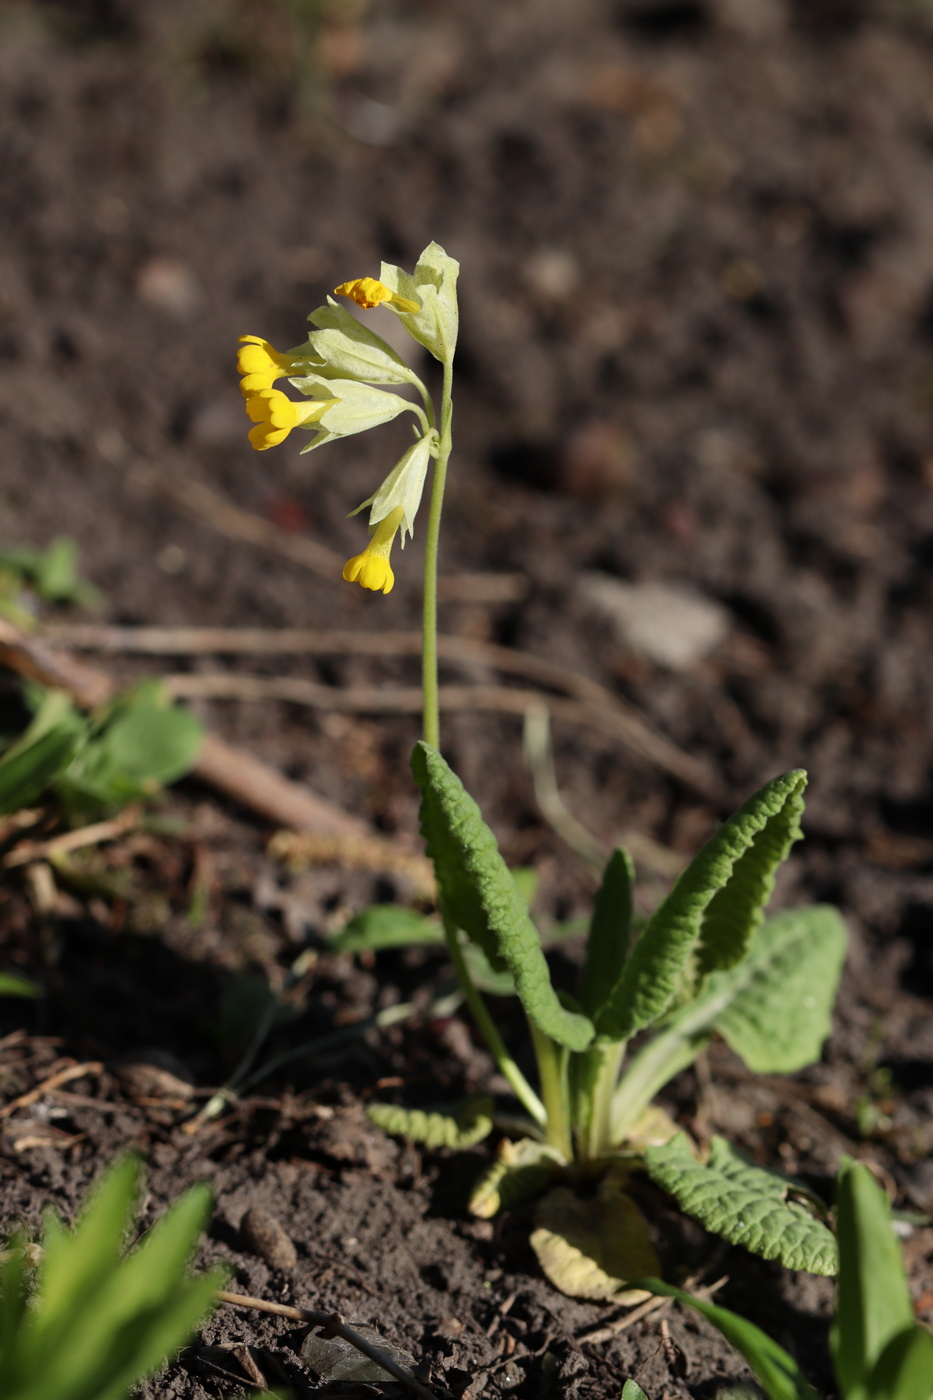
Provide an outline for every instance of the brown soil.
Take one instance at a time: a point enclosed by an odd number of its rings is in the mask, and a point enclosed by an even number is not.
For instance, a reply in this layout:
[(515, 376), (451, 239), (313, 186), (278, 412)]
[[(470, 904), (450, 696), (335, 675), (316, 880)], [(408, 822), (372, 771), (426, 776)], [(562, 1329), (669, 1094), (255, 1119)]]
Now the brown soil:
[[(0, 6), (0, 443), (5, 537), (38, 545), (69, 531), (113, 621), (387, 629), (417, 626), (419, 541), (402, 556), (392, 597), (375, 597), (223, 536), (142, 487), (139, 462), (209, 482), (249, 509), (350, 555), (365, 533), (346, 513), (373, 490), (406, 439), (394, 426), (301, 460), (291, 442), (258, 458), (249, 448), (231, 357), (242, 332), (293, 345), (325, 291), (387, 258), (409, 265), (432, 237), (461, 260), (463, 320), (444, 570), (526, 574), (529, 593), (519, 603), (444, 605), (443, 628), (550, 657), (614, 688), (686, 751), (716, 766), (737, 799), (783, 767), (810, 769), (807, 839), (780, 882), (779, 903), (829, 898), (843, 907), (853, 938), (834, 1034), (821, 1064), (790, 1082), (748, 1082), (720, 1046), (708, 1082), (682, 1075), (665, 1100), (699, 1135), (723, 1130), (759, 1159), (800, 1172), (826, 1194), (843, 1150), (874, 1162), (903, 1207), (932, 1209), (933, 1004), (930, 617), (933, 604), (933, 30), (925, 10), (902, 0), (539, 0), (534, 4), (386, 0), (315, 8), (250, 0), (8, 0)], [(209, 1177), (218, 1199), (203, 1257), (229, 1260), (237, 1287), (270, 1298), (338, 1309), (407, 1349), (441, 1395), (611, 1396), (634, 1374), (650, 1396), (708, 1396), (744, 1370), (707, 1325), (673, 1311), (669, 1352), (652, 1321), (594, 1347), (580, 1337), (614, 1310), (561, 1298), (539, 1275), (521, 1211), (492, 1227), (468, 1221), (463, 1202), (489, 1151), (421, 1157), (366, 1126), (361, 1106), (374, 1091), (428, 1104), (498, 1081), (459, 1018), (365, 1030), (373, 1011), (409, 999), (425, 1011), (450, 972), (436, 953), (385, 954), (372, 967), (322, 952), (321, 939), (366, 902), (404, 895), (389, 881), (332, 869), (291, 876), (264, 855), (268, 829), (188, 782), (167, 804), (189, 835), (129, 839), (99, 859), (142, 891), (134, 900), (66, 898), (39, 928), (17, 883), (2, 896), (3, 963), (43, 978), (49, 994), (38, 1010), (2, 1003), (4, 1090), (18, 1095), (68, 1059), (105, 1065), (3, 1120), (1, 1222), (37, 1222), (47, 1201), (70, 1216), (101, 1166), (126, 1144), (142, 1147), (152, 1167), (147, 1221), (188, 1182)], [(416, 721), (325, 716), (270, 702), (205, 705), (211, 725), (387, 832), (413, 832), (417, 800), (406, 769)], [(592, 891), (585, 871), (539, 817), (514, 718), (459, 714), (445, 721), (445, 749), (497, 831), (509, 861), (536, 866), (544, 919), (581, 913)], [(614, 740), (557, 723), (555, 760), (567, 805), (607, 842), (628, 828), (689, 853), (722, 813)], [(662, 667), (622, 644), (588, 602), (579, 576), (594, 572), (629, 582), (675, 582), (727, 609), (726, 637), (683, 670)], [(833, 1393), (825, 1340), (832, 1286), (752, 1261), (683, 1227), (678, 1260), (731, 1276), (720, 1295), (797, 1351), (818, 1388)], [(301, 1328), (223, 1309), (195, 1347), (140, 1393), (165, 1400), (235, 1394), (242, 1365), (218, 1346), (245, 1341), (270, 1383), (301, 1394), (371, 1394), (365, 1386), (319, 1382), (300, 1360)], [(245, 1050), (258, 975), (278, 986), (306, 948), (319, 950), (263, 1056), (352, 1025), (193, 1134), (174, 1079), (134, 1085), (118, 1062), (132, 1054), (206, 1090), (223, 1082)], [(414, 662), (341, 658), (263, 664), (330, 684), (415, 681)], [(236, 1229), (248, 1205), (268, 1208), (297, 1245), (298, 1265), (282, 1272), (241, 1248)], [(905, 1242), (921, 1316), (933, 1309), (933, 1232), (919, 1229)], [(189, 918), (195, 888), (208, 891), (204, 918)]]

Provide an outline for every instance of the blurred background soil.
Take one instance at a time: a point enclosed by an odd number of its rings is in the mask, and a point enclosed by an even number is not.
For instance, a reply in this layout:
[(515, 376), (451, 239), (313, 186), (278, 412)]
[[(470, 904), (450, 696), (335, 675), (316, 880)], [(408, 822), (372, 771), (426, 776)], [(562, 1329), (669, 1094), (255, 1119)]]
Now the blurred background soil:
[[(421, 525), (386, 599), (224, 535), (164, 496), (153, 477), (205, 483), (281, 529), (347, 556), (361, 550), (366, 527), (346, 514), (375, 489), (408, 440), (398, 423), (301, 459), (295, 439), (260, 456), (252, 451), (233, 365), (238, 335), (258, 334), (284, 349), (305, 339), (305, 317), (339, 281), (377, 272), (381, 257), (410, 268), (432, 238), (462, 263), (454, 457), (444, 527), (443, 572), (499, 577), (498, 595), (468, 579), (442, 608), (441, 630), (545, 656), (606, 685), (721, 778), (736, 802), (776, 772), (803, 765), (811, 773), (806, 835), (778, 889), (781, 903), (828, 898), (845, 910), (853, 949), (827, 1062), (804, 1079), (831, 1119), (795, 1120), (786, 1100), (725, 1093), (700, 1103), (691, 1073), (677, 1103), (709, 1114), (760, 1156), (828, 1179), (845, 1145), (873, 1158), (903, 1205), (930, 1208), (933, 1089), (933, 671), (933, 9), (927, 0), (154, 0), (3, 0), (0, 9), (0, 515), (4, 541), (40, 545), (69, 532), (113, 623), (413, 629), (419, 622)], [(129, 853), (163, 901), (131, 949), (108, 911), (71, 920), (44, 1031), (91, 1060), (162, 1044), (215, 1084), (225, 1069), (201, 1023), (231, 975), (280, 968), (370, 899), (402, 897), (391, 882), (332, 870), (289, 877), (262, 853), (269, 828), (185, 783), (171, 801), (197, 840)], [(406, 767), (417, 719), (329, 714), (270, 701), (197, 702), (209, 725), (389, 834), (415, 830), (417, 801)], [(625, 831), (691, 854), (725, 811), (616, 740), (556, 720), (556, 772), (567, 806), (607, 847)], [(514, 716), (448, 715), (444, 747), (515, 863), (538, 868), (544, 918), (580, 914), (592, 892), (586, 871), (539, 815)], [(325, 956), (304, 1018), (305, 1035), (410, 993), (441, 965), (421, 955), (365, 970)], [(334, 1099), (386, 1072), (483, 1079), (482, 1052), (446, 1028), (437, 1043), (397, 1030), (393, 1050), (373, 1035), (331, 1074)], [(328, 685), (417, 683), (414, 660), (340, 657), (223, 663), (227, 668), (302, 676)], [(7, 1153), (30, 1201), (73, 1193), (95, 1168), (93, 1131), (64, 1168), (50, 1145)], [(6, 896), (6, 948), (28, 965), (34, 934), (15, 890)], [(614, 1384), (590, 1361), (560, 1372), (562, 1393)], [(191, 880), (211, 863), (206, 918), (186, 919)], [(710, 1357), (689, 1382), (669, 1378), (670, 1394), (710, 1394)], [(191, 1376), (153, 1395), (208, 1395)], [(218, 671), (216, 658), (187, 659), (162, 668)], [(449, 679), (488, 682), (485, 668), (456, 666)], [(930, 1277), (922, 1249), (913, 1262), (918, 1298)], [(165, 1195), (199, 1167), (165, 1169)], [(121, 678), (143, 673), (139, 661), (107, 659)], [(536, 1361), (516, 1384), (543, 1387)]]

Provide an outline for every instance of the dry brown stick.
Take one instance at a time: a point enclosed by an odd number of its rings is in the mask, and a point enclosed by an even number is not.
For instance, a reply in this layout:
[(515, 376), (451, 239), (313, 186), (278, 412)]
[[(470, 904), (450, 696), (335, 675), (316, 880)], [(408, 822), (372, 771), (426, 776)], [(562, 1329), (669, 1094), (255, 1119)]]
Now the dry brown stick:
[(88, 1074), (101, 1073), (104, 1065), (100, 1062), (86, 1062), (64, 1068), (51, 1076), (33, 1089), (22, 1095), (0, 1109), (0, 1118), (5, 1118), (21, 1107), (26, 1107), (35, 1102), (45, 1094), (65, 1083)]
[(402, 876), (412, 884), (418, 897), (433, 901), (437, 895), (432, 861), (414, 851), (409, 851), (381, 836), (331, 836), (280, 830), (268, 842), (267, 855), (283, 862), (296, 872), (310, 866), (337, 865), (344, 869), (356, 869)]
[(100, 822), (62, 834), (45, 841), (29, 841), (21, 843), (3, 858), (2, 865), (8, 869), (40, 859), (50, 859), (57, 855), (115, 839), (137, 826), (140, 818), (139, 808), (129, 807), (120, 815), (112, 820)]
[(219, 1301), (236, 1306), (245, 1307), (328, 1329), (330, 1333), (343, 1339), (413, 1392), (426, 1400), (436, 1400), (434, 1393), (419, 1381), (406, 1369), (346, 1325), (341, 1315), (269, 1302), (258, 1298), (219, 1290), (216, 1295)]
[[(441, 686), (438, 698), (442, 711), (474, 711), (497, 712), (523, 716), (530, 707), (546, 704), (553, 718), (598, 731), (621, 742), (713, 800), (721, 800), (722, 794), (706, 767), (649, 730), (633, 724), (625, 712), (591, 702), (542, 695), (541, 692), (501, 686)], [(421, 687), (357, 686), (341, 689), (293, 677), (263, 677), (233, 673), (209, 673), (205, 674), (173, 674), (163, 678), (175, 698), (275, 699), (322, 709), (351, 713), (416, 714), (422, 709)]]
[[(341, 629), (281, 629), (194, 627), (123, 627), (91, 624), (49, 627), (44, 635), (78, 649), (121, 654), (186, 655), (224, 654), (235, 655), (326, 655), (349, 654), (388, 657), (421, 655), (422, 634), (415, 631), (353, 631)], [(441, 634), (438, 638), (438, 654), (442, 660), (454, 663), (484, 665), (503, 673), (530, 679), (574, 697), (627, 710), (648, 729), (648, 722), (603, 685), (562, 665), (529, 653), (471, 638)]]
[[(193, 771), (198, 778), (278, 825), (325, 834), (366, 835), (369, 826), (304, 786), (290, 781), (251, 754), (207, 733)], [(65, 690), (82, 707), (93, 708), (106, 702), (116, 692), (116, 684), (110, 676), (86, 665), (63, 650), (49, 646), (44, 640), (23, 632), (0, 617), (0, 663), (49, 687)]]
[[(420, 655), (422, 640), (420, 632), (354, 632), (343, 630), (224, 628), (135, 628), (81, 625), (57, 629), (50, 634), (76, 647), (118, 653), (201, 655), (208, 653), (264, 655), (319, 655), (350, 654), (378, 656)], [(721, 798), (717, 785), (705, 767), (655, 730), (645, 717), (602, 684), (546, 658), (470, 638), (441, 635), (438, 639), (439, 658), (447, 662), (488, 666), (504, 674), (519, 676), (557, 690), (612, 717), (593, 727), (611, 726), (612, 735), (709, 797)], [(455, 708), (504, 708), (497, 705), (459, 706)], [(581, 715), (575, 719), (566, 715), (570, 722), (587, 722)], [(503, 707), (511, 714), (513, 702), (507, 701)], [(414, 712), (422, 705), (408, 702)]]
[(634, 1308), (620, 1319), (596, 1329), (592, 1332), (579, 1335), (575, 1339), (580, 1343), (597, 1344), (610, 1340), (652, 1314), (665, 1311), (671, 1307), (674, 1300), (671, 1298), (654, 1296)]
[[(676, 1300), (671, 1297), (654, 1296), (634, 1308), (619, 1319), (589, 1333), (585, 1333), (576, 1337), (577, 1342), (595, 1344), (610, 1340), (652, 1314), (661, 1314), (667, 1312)], [(696, 1296), (708, 1300), (729, 1280), (727, 1275), (710, 1285), (696, 1289)], [(694, 1286), (701, 1275), (695, 1275), (685, 1282), (684, 1288), (688, 1291)]]

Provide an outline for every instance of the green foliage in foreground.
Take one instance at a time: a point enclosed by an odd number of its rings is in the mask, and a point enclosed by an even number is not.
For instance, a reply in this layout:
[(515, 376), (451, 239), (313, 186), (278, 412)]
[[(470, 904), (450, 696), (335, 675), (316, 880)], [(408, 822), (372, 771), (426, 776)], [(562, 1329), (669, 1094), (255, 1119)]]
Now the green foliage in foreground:
[(0, 815), (30, 806), (51, 791), (69, 818), (83, 821), (132, 801), (149, 798), (186, 773), (195, 762), (204, 733), (196, 717), (172, 703), (160, 682), (146, 680), (85, 718), (63, 693), (30, 689), (37, 710), (30, 725), (0, 756)]
[[(651, 1176), (709, 1228), (765, 1257), (821, 1273), (836, 1272), (836, 1244), (813, 1199), (797, 1183), (753, 1167), (720, 1140), (705, 1166), (696, 1161), (685, 1137), (645, 1150), (644, 1116), (654, 1096), (718, 1034), (757, 1073), (791, 1073), (818, 1058), (826, 1036), (845, 950), (845, 931), (838, 911), (826, 906), (801, 907), (764, 921), (776, 871), (798, 836), (806, 775), (797, 770), (770, 781), (713, 834), (639, 933), (633, 936), (632, 860), (621, 850), (609, 860), (595, 903), (578, 1001), (555, 990), (528, 904), (472, 798), (438, 752), (422, 742), (413, 750), (412, 767), (422, 794), (421, 827), (435, 870), (444, 938), (479, 1026), (531, 1122), (513, 1168), (528, 1182), (566, 1166), (604, 1163), (621, 1153), (640, 1157)], [(540, 1094), (528, 1083), (504, 1045), (479, 989), (517, 994), (528, 1019), (539, 1070)], [(343, 946), (378, 948), (432, 937), (417, 916), (399, 914), (379, 919), (361, 916)], [(486, 1215), (513, 1196), (509, 1155), (500, 1152), (494, 1193), (483, 1183), (472, 1208)], [(404, 1110), (373, 1106), (375, 1120), (425, 1142), (426, 1126)], [(463, 1128), (453, 1118), (445, 1130), (432, 1120), (431, 1139), (455, 1144)], [(629, 1039), (648, 1028), (653, 1034), (627, 1057)]]
[(23, 546), (0, 547), (0, 612), (19, 626), (33, 626), (33, 616), (23, 605), (23, 593), (31, 592), (40, 603), (73, 604), (94, 610), (101, 605), (102, 596), (97, 589), (80, 578), (77, 566), (77, 548), (73, 538), (63, 536), (55, 538), (44, 552)]
[[(836, 1315), (830, 1335), (836, 1377), (843, 1400), (930, 1400), (933, 1395), (933, 1336), (914, 1319), (905, 1271), (885, 1195), (866, 1168), (847, 1159), (840, 1170), (837, 1187), (837, 1207), (840, 1261)], [(703, 1314), (741, 1352), (771, 1400), (817, 1400), (794, 1358), (757, 1327), (729, 1310), (698, 1299), (656, 1279), (644, 1279), (638, 1285), (656, 1294), (669, 1296)]]
[(215, 1292), (225, 1281), (219, 1271), (190, 1277), (187, 1265), (210, 1215), (211, 1193), (205, 1185), (189, 1190), (128, 1254), (124, 1238), (131, 1227), (140, 1190), (141, 1170), (135, 1158), (125, 1158), (112, 1167), (98, 1184), (73, 1231), (66, 1230), (52, 1214), (47, 1217), (34, 1294), (30, 1295), (27, 1275), (30, 1246), (14, 1239), (0, 1271), (0, 1400), (125, 1400), (131, 1388), (184, 1344), (211, 1306)]

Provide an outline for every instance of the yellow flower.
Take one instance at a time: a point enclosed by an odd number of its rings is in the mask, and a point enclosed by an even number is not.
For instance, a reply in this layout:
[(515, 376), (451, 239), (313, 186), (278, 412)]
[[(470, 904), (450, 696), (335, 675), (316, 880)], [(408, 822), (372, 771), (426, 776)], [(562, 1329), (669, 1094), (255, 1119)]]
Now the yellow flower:
[(246, 335), (239, 338), (244, 343), (237, 356), (237, 370), (243, 377), (240, 386), (244, 396), (271, 388), (276, 379), (293, 373), (297, 366), (291, 357), (276, 351), (268, 341), (255, 336)]
[(349, 582), (359, 582), (362, 587), (387, 594), (393, 589), (395, 578), (390, 562), (390, 550), (404, 513), (402, 507), (397, 507), (378, 523), (365, 551), (349, 560), (343, 570), (343, 578)]
[(421, 309), (418, 303), (400, 296), (382, 282), (372, 277), (365, 277), (344, 283), (335, 288), (335, 294), (348, 297), (363, 309), (372, 309), (385, 302), (401, 313), (412, 314), (416, 313)]
[(292, 401), (281, 391), (270, 388), (264, 388), (248, 395), (246, 401), (246, 410), (255, 425), (248, 434), (252, 446), (257, 450), (265, 450), (280, 443), (294, 427), (316, 422), (335, 400), (326, 400), (303, 404)]

